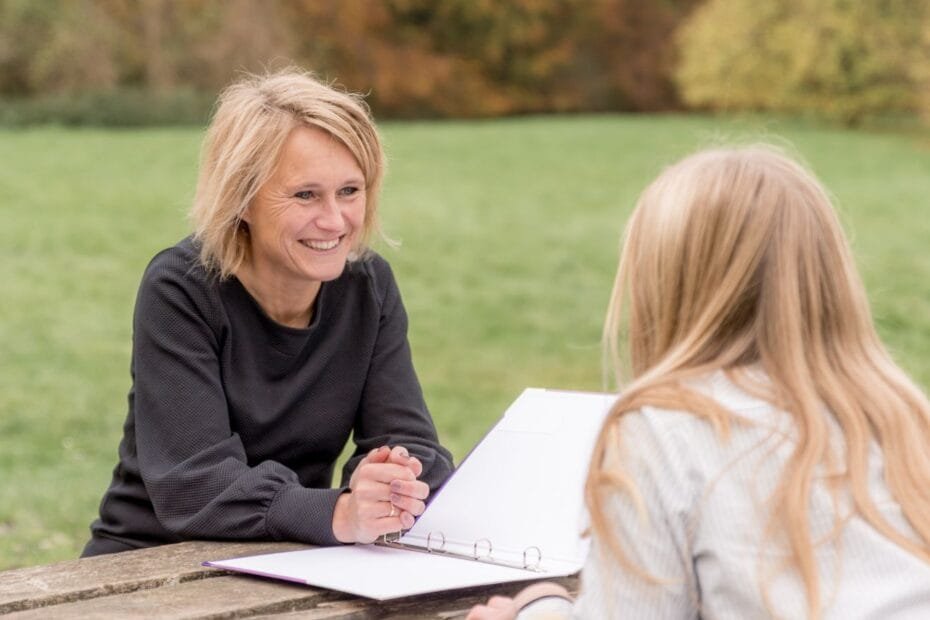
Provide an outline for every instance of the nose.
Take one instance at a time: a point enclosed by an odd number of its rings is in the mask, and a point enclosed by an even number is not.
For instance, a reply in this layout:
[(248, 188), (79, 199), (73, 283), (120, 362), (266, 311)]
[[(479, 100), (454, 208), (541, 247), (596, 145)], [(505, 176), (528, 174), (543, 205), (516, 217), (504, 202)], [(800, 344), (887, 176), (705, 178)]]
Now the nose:
[(329, 196), (323, 202), (321, 211), (316, 219), (316, 225), (321, 229), (341, 232), (344, 225), (344, 218), (339, 204), (334, 196)]

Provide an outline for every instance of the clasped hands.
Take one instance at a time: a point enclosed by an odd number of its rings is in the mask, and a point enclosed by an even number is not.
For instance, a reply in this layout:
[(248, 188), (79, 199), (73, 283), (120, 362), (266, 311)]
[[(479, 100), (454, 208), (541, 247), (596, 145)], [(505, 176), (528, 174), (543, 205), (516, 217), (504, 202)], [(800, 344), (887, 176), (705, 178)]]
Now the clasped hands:
[(412, 527), (416, 516), (420, 515), (425, 509), (425, 500), (430, 492), (427, 483), (418, 480), (423, 468), (419, 460), (409, 455), (405, 447), (399, 446), (392, 448), (383, 446), (373, 450), (361, 460), (351, 476), (349, 486), (350, 492), (341, 494), (336, 503), (333, 518), (333, 532), (337, 540), (344, 543), (371, 543), (384, 534), (395, 532)]

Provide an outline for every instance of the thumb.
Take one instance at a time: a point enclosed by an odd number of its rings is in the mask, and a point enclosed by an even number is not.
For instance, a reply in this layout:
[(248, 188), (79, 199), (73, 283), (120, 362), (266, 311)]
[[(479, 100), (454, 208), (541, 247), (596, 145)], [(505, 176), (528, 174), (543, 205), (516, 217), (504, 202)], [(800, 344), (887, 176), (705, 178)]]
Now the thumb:
[(370, 451), (363, 459), (360, 463), (384, 463), (388, 461), (391, 455), (391, 449), (387, 446), (381, 446)]
[(355, 486), (355, 481), (361, 466), (367, 464), (385, 463), (389, 458), (391, 453), (389, 448), (386, 446), (381, 446), (381, 447), (373, 449), (360, 460), (355, 467), (350, 478), (349, 485), (353, 489)]

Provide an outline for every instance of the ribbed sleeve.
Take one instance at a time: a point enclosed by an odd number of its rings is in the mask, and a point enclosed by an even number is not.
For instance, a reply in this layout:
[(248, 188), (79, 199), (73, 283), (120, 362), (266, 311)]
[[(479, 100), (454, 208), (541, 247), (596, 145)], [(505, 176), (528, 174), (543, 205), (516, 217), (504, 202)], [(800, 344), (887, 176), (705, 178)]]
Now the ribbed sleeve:
[(412, 358), (407, 336), (408, 320), (395, 279), (387, 263), (383, 261), (373, 261), (368, 264), (372, 294), (380, 300), (379, 325), (374, 351), (362, 394), (354, 434), (357, 450), (351, 459), (347, 462), (343, 472), (343, 485), (347, 485), (352, 471), (367, 452), (382, 445), (403, 445), (423, 463), (422, 478), (434, 491), (452, 472), (452, 456), (437, 443), (431, 419), (423, 413), (427, 410), (419, 383), (413, 369)]

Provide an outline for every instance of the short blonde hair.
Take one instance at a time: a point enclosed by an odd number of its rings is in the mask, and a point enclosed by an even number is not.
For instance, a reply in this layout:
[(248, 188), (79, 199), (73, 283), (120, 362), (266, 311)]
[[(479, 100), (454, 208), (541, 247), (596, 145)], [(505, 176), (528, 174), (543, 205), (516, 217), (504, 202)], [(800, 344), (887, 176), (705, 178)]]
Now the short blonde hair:
[(292, 68), (262, 75), (249, 75), (226, 88), (219, 96), (217, 106), (203, 143), (197, 188), (190, 214), (195, 239), (200, 245), (200, 260), (207, 270), (218, 274), (221, 279), (229, 277), (241, 264), (248, 252), (247, 232), (241, 218), (262, 185), (272, 176), (285, 141), (295, 127), (302, 125), (322, 129), (345, 146), (353, 155), (364, 175), (367, 202), (364, 224), (353, 251), (354, 256), (364, 255), (373, 232), (378, 230), (377, 201), (385, 169), (385, 160), (381, 141), (367, 105), (359, 95), (338, 90), (321, 82), (310, 73)]

